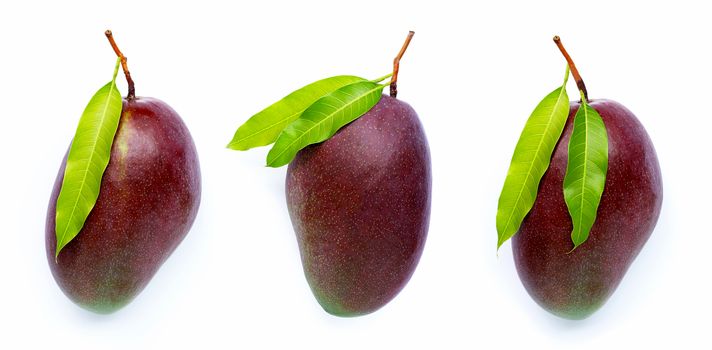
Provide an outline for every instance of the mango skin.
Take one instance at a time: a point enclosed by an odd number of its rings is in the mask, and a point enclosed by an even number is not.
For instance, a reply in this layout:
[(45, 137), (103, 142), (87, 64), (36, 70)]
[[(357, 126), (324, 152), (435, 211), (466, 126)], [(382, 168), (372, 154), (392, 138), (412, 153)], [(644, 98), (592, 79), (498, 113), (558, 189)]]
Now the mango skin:
[(55, 232), (56, 203), (65, 172), (66, 154), (60, 168), (50, 200), (46, 223), (46, 255), (52, 273), (61, 290), (74, 302), (84, 308), (97, 313), (111, 313), (128, 304), (146, 285), (187, 234), (197, 214), (201, 193), (201, 178), (197, 153), (188, 129), (174, 110), (161, 100), (140, 97), (132, 100), (124, 99), (122, 114), (111, 152), (111, 158), (103, 177), (97, 202), (78, 235), (62, 249), (55, 262), (56, 237)]
[(428, 230), (431, 199), (431, 168), (428, 144), (417, 114), (408, 104), (389, 96), (384, 96), (371, 110), (339, 131), (328, 141), (302, 149), (289, 165), (286, 181), (287, 204), (298, 242), (305, 275), (316, 299), (327, 312), (339, 316), (356, 316), (370, 313), (380, 308), (396, 296), (413, 274), (422, 253)]
[(568, 158), (568, 145), (572, 130), (573, 119), (581, 104), (572, 101), (566, 126), (553, 154), (550, 166), (540, 182), (539, 191), (534, 205), (515, 236), (512, 244), (515, 263), (520, 279), (533, 299), (546, 310), (560, 317), (570, 319), (584, 319), (600, 308), (614, 292), (632, 263), (652, 233), (661, 210), (663, 192), (661, 172), (653, 144), (645, 130), (633, 113), (617, 102), (606, 100), (594, 100), (589, 103), (601, 116), (607, 129), (609, 144), (609, 166), (604, 190), (599, 206), (596, 219), (587, 241), (568, 254), (574, 246), (571, 240), (572, 222), (563, 196), (563, 184)]

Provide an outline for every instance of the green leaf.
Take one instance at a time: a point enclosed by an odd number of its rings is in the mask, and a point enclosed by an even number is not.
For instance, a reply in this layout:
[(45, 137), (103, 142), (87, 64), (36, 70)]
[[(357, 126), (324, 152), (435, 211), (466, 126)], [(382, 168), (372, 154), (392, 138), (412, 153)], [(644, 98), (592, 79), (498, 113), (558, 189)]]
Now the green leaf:
[(94, 206), (98, 197), (103, 174), (109, 161), (112, 144), (118, 126), (122, 108), (122, 98), (115, 83), (120, 61), (118, 58), (112, 80), (96, 92), (86, 107), (80, 119), (67, 159), (63, 182), (56, 205), (56, 236), (57, 240), (56, 253), (56, 258), (62, 248), (68, 244), (81, 230), (87, 217)]
[(305, 86), (291, 93), (282, 99), (254, 115), (238, 128), (232, 140), (227, 147), (234, 150), (247, 150), (255, 147), (268, 145), (274, 142), (283, 129), (299, 117), (304, 110), (320, 98), (342, 87), (365, 79), (360, 77), (343, 75), (345, 76), (336, 76), (320, 80)]
[(587, 240), (595, 220), (597, 211), (604, 188), (608, 165), (608, 141), (606, 128), (600, 115), (591, 106), (587, 104), (583, 95), (581, 105), (575, 116), (573, 130), (568, 146), (568, 161), (566, 173), (564, 180), (564, 196), (573, 224), (573, 229), (571, 236), (574, 245), (574, 249)]
[(560, 137), (567, 119), (569, 108), (569, 102), (565, 87), (569, 74), (568, 66), (563, 85), (546, 96), (538, 105), (529, 117), (517, 143), (499, 200), (496, 221), (498, 236), (498, 248), (518, 231), (523, 220), (534, 204), (541, 178), (548, 168), (553, 150)]
[(267, 157), (267, 165), (271, 167), (279, 167), (287, 164), (293, 159), (297, 152), (308, 145), (324, 141), (335, 134), (340, 128), (361, 116), (369, 110), (380, 100), (382, 91), (385, 86), (371, 81), (363, 81), (347, 85), (319, 99), (306, 109), (299, 118), (282, 131)]

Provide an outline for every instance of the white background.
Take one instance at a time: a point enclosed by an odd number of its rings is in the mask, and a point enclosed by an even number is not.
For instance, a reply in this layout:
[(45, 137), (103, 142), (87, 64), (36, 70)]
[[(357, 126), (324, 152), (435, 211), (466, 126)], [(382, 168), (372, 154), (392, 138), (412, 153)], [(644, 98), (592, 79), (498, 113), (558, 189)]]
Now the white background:
[[(711, 57), (709, 8), (687, 2), (560, 1), (476, 2), (338, 1), (255, 1), (243, 6), (194, 1), (189, 4), (123, 0), (105, 4), (58, 1), (11, 1), (0, 5), (0, 228), (0, 348), (269, 348), (282, 347), (323, 349), (436, 348), (696, 348), (709, 347), (709, 317), (712, 310), (709, 155)], [(264, 168), (265, 148), (242, 153), (224, 149), (236, 128), (254, 113), (306, 83), (336, 74), (351, 74), (374, 78), (390, 72), (392, 59), (409, 29), (417, 32), (401, 66), (398, 97), (414, 106), (425, 127), (432, 153), (433, 193), (431, 224), (425, 251), (413, 278), (396, 299), (374, 314), (354, 319), (335, 318), (321, 310), (304, 279), (284, 196), (285, 169)], [(528, 115), (541, 98), (561, 83), (565, 63), (550, 37), (559, 33), (578, 66), (593, 98), (611, 98), (623, 103), (639, 117), (656, 145), (664, 181), (664, 204), (657, 228), (614, 295), (601, 310), (585, 321), (565, 321), (548, 314), (530, 299), (516, 275), (508, 242), (496, 256), (495, 208), (514, 145)], [(44, 251), (44, 226), (47, 204), (58, 166), (90, 95), (110, 79), (115, 57), (102, 32), (110, 27), (128, 59), (138, 95), (161, 98), (179, 112), (189, 127), (199, 151), (203, 175), (203, 197), (199, 215), (189, 235), (136, 300), (115, 314), (101, 317), (78, 308), (63, 295), (50, 274)], [(120, 75), (119, 86), (123, 92), (127, 86)], [(575, 86), (570, 80), (569, 93), (575, 96)]]

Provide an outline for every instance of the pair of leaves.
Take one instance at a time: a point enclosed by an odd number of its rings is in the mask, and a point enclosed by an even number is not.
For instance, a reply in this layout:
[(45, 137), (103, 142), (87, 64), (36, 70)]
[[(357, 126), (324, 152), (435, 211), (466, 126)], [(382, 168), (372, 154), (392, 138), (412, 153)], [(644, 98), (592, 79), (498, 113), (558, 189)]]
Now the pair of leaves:
[(312, 83), (297, 90), (253, 116), (238, 129), (228, 147), (235, 150), (245, 150), (274, 143), (267, 157), (267, 165), (271, 167), (279, 167), (287, 164), (294, 158), (298, 151), (311, 144), (322, 142), (334, 135), (340, 128), (361, 116), (373, 107), (379, 100), (386, 84), (378, 84), (383, 79), (372, 81), (353, 76), (336, 76)]
[(56, 219), (55, 232), (57, 240), (55, 256), (73, 239), (78, 235), (95, 204), (98, 197), (103, 174), (108, 164), (114, 137), (117, 130), (122, 110), (122, 98), (115, 83), (121, 59), (117, 59), (112, 80), (96, 92), (86, 107), (81, 117), (72, 142), (68, 156), (62, 184), (56, 205)]
[[(569, 71), (568, 66), (563, 84), (543, 99), (531, 114), (518, 141), (499, 200), (497, 214), (498, 248), (518, 231), (522, 222), (533, 206), (536, 199), (540, 180), (548, 168), (553, 151), (563, 131), (567, 119), (570, 106), (566, 90)], [(567, 170), (564, 182), (564, 195), (574, 227), (571, 236), (575, 248), (586, 240), (593, 225), (604, 186), (607, 169), (607, 139), (605, 127), (599, 114), (587, 104), (583, 94), (581, 105), (574, 119), (574, 128), (569, 144)]]
[(256, 147), (272, 144), (285, 127), (298, 118), (304, 110), (325, 95), (347, 85), (367, 80), (359, 77), (344, 75), (323, 79), (305, 86), (291, 93), (282, 99), (254, 115), (246, 122), (237, 129), (232, 140), (227, 147), (234, 150), (246, 150)]

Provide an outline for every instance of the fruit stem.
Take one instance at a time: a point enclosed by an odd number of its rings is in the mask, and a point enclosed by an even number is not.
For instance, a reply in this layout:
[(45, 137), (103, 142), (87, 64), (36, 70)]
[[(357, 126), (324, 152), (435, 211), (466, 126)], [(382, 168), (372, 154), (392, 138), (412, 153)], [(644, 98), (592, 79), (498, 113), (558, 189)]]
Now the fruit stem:
[(127, 99), (135, 99), (135, 90), (134, 83), (131, 77), (130, 72), (127, 65), (127, 57), (123, 55), (123, 54), (118, 47), (113, 37), (111, 30), (106, 30), (105, 34), (117, 56), (121, 59), (121, 63), (128, 85), (128, 90)]
[(409, 31), (408, 35), (400, 51), (394, 60), (392, 77), (390, 85), (390, 96), (396, 99), (397, 95), (397, 80), (399, 69), (399, 64), (400, 60), (404, 54), (414, 34), (414, 31)]
[(565, 58), (567, 62), (578, 88), (582, 94), (583, 98), (587, 103), (589, 101), (588, 96), (587, 90), (583, 80), (580, 75), (572, 59), (564, 47), (559, 36), (557, 34), (553, 39), (555, 43)]

